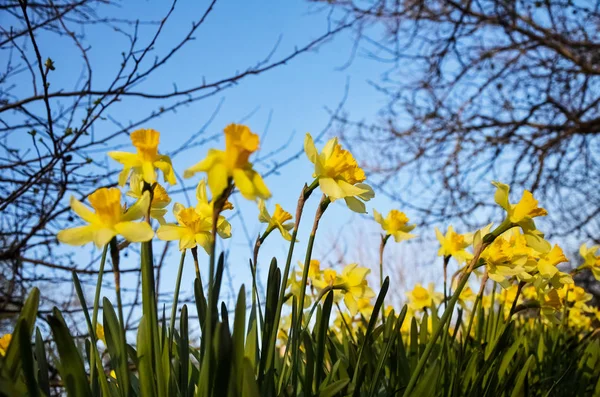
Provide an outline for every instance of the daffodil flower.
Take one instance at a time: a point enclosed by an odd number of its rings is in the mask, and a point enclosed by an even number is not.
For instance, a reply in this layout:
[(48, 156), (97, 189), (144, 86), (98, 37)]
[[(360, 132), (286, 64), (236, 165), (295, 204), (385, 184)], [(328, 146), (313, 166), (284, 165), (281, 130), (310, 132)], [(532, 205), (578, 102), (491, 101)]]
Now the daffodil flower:
[[(200, 213), (193, 207), (185, 207), (179, 203), (174, 203), (173, 212), (177, 220), (177, 224), (165, 224), (160, 226), (157, 231), (158, 238), (165, 241), (179, 241), (179, 249), (182, 250), (194, 248), (198, 245), (204, 248), (209, 255), (211, 254), (213, 240), (212, 231), (212, 213), (209, 217), (206, 214)], [(231, 236), (229, 223), (225, 221), (217, 229), (219, 236), (223, 238), (228, 238)]]
[(438, 256), (448, 257), (449, 256), (453, 257), (460, 265), (472, 259), (474, 255), (466, 250), (473, 242), (473, 234), (459, 234), (455, 232), (452, 226), (449, 226), (445, 235), (444, 236), (436, 226), (435, 230), (436, 236), (440, 243), (440, 247), (438, 251)]
[(270, 233), (273, 229), (278, 229), (285, 240), (291, 241), (292, 237), (289, 232), (294, 226), (294, 222), (285, 222), (292, 220), (292, 215), (281, 208), (280, 204), (276, 204), (274, 212), (272, 216), (268, 213), (264, 200), (259, 200), (259, 221), (268, 225), (265, 233)]
[(547, 215), (547, 211), (545, 209), (538, 206), (538, 201), (535, 199), (530, 191), (525, 190), (520, 201), (516, 204), (510, 204), (509, 197), (510, 188), (508, 185), (498, 182), (491, 182), (497, 189), (495, 193), (495, 202), (499, 205), (507, 212), (507, 219), (513, 224), (521, 226), (524, 231), (535, 229), (535, 225), (533, 222), (533, 218)]
[(360, 267), (355, 263), (346, 266), (342, 271), (342, 273), (334, 286), (341, 288), (345, 305), (353, 317), (358, 311), (358, 305), (357, 301), (362, 298), (370, 299), (376, 295), (374, 293), (367, 283), (366, 277), (370, 270), (369, 268)]
[(414, 311), (421, 310), (425, 308), (430, 307), (435, 303), (436, 305), (442, 302), (443, 298), (443, 294), (435, 292), (433, 283), (428, 284), (428, 289), (426, 289), (419, 283), (417, 283), (411, 292), (406, 293), (408, 300), (408, 306)]
[(322, 192), (329, 197), (332, 202), (339, 199), (344, 199), (348, 207), (353, 211), (360, 213), (366, 213), (366, 208), (363, 201), (368, 201), (374, 197), (374, 192), (370, 186), (362, 182), (366, 179), (365, 174), (349, 151), (343, 149), (336, 138), (329, 140), (319, 154), (316, 148), (312, 136), (307, 133), (304, 143), (304, 149), (308, 158), (315, 165), (313, 177), (317, 179)]
[(8, 349), (10, 343), (12, 339), (12, 335), (10, 334), (4, 334), (0, 339), (0, 356), (5, 356)]
[(600, 256), (598, 253), (600, 246), (596, 245), (589, 248), (588, 249), (585, 243), (580, 248), (579, 252), (583, 259), (584, 259), (584, 263), (579, 267), (584, 268), (589, 268), (592, 272), (596, 280), (600, 281)]
[(145, 182), (149, 184), (155, 183), (157, 178), (156, 169), (163, 171), (164, 181), (172, 185), (176, 184), (176, 178), (169, 156), (158, 154), (158, 146), (160, 138), (160, 133), (152, 129), (140, 129), (131, 133), (130, 138), (134, 147), (137, 149), (137, 153), (114, 151), (109, 152), (108, 156), (125, 166), (119, 176), (119, 186), (125, 186), (130, 173), (140, 175)]
[(498, 283), (506, 289), (510, 286), (509, 278), (518, 275), (528, 279), (528, 277), (524, 266), (527, 264), (528, 258), (527, 254), (519, 251), (515, 251), (514, 246), (508, 238), (500, 237), (495, 240), (487, 249), (483, 251), (481, 257), (487, 265), (488, 275), (490, 279)]
[(96, 326), (96, 335), (97, 339), (102, 341), (105, 345), (106, 343), (104, 327), (100, 324), (98, 323)]
[(537, 267), (540, 274), (541, 275), (546, 278), (550, 278), (559, 272), (557, 265), (564, 262), (568, 262), (568, 260), (564, 254), (562, 249), (558, 245), (554, 245), (551, 251), (546, 254), (541, 256), (537, 264)]
[[(199, 183), (196, 190), (197, 204), (195, 208), (197, 213), (201, 214), (203, 216), (212, 219), (214, 214), (214, 199), (209, 201), (206, 185), (206, 180), (202, 179)], [(227, 236), (223, 238), (231, 237), (231, 226), (224, 216), (219, 215), (217, 222), (217, 231), (220, 236)], [(233, 205), (227, 200), (222, 206), (221, 211), (234, 209)]]
[(208, 184), (213, 195), (217, 197), (227, 188), (229, 178), (232, 178), (235, 185), (246, 199), (253, 200), (259, 198), (268, 199), (271, 195), (262, 178), (253, 168), (248, 157), (259, 148), (259, 137), (246, 126), (237, 124), (230, 124), (224, 129), (225, 139), (225, 151), (210, 149), (206, 158), (184, 171), (184, 177), (189, 178), (199, 172), (206, 172), (208, 177)]
[(147, 222), (134, 222), (146, 215), (150, 202), (149, 192), (145, 192), (136, 203), (126, 210), (121, 204), (121, 191), (116, 188), (101, 188), (90, 195), (88, 199), (95, 212), (92, 211), (75, 198), (71, 197), (70, 204), (73, 211), (89, 225), (66, 229), (59, 232), (56, 236), (60, 242), (72, 245), (79, 246), (93, 241), (99, 247), (106, 245), (115, 235), (120, 235), (130, 242), (143, 242), (152, 239), (154, 232)]
[(562, 308), (563, 304), (558, 293), (557, 289), (552, 289), (545, 293), (542, 297), (540, 315), (541, 313), (542, 317), (551, 323), (558, 325), (560, 322), (556, 315)]
[(396, 210), (391, 210), (384, 219), (380, 213), (373, 209), (373, 215), (376, 222), (379, 223), (387, 235), (393, 236), (395, 241), (399, 242), (417, 237), (415, 235), (408, 233), (416, 227), (414, 224), (408, 225), (409, 219), (403, 212)]
[[(167, 212), (166, 206), (171, 202), (171, 198), (168, 195), (167, 191), (159, 184), (157, 183), (153, 185), (152, 194), (152, 200), (150, 206), (150, 216), (155, 219), (161, 224), (166, 223), (164, 217)], [(139, 200), (143, 194), (144, 181), (140, 175), (132, 174), (130, 181), (130, 190), (125, 194), (128, 196)]]

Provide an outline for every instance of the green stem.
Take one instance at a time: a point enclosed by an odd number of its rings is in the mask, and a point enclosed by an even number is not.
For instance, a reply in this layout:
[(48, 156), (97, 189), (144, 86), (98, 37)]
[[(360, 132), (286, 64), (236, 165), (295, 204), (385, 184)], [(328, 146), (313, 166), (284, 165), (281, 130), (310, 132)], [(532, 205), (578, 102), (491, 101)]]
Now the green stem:
[(285, 295), (293, 253), (299, 226), (305, 202), (316, 188), (318, 185), (318, 179), (315, 179), (310, 186), (305, 185), (298, 201), (296, 213), (296, 218), (289, 249), (283, 274), (282, 275), (282, 282), (273, 323), (273, 327), (271, 330), (269, 344), (267, 352), (267, 363), (266, 368), (271, 368), (275, 357), (275, 348), (277, 333), (281, 317), (281, 313), (285, 298)]
[(443, 276), (444, 302), (444, 309), (448, 308), (447, 307), (448, 295), (449, 292), (447, 288), (447, 268), (451, 257), (452, 256), (448, 255), (443, 257), (443, 261), (444, 259), (443, 266)]
[(92, 325), (95, 333), (97, 324), (97, 320), (99, 308), (100, 297), (103, 277), (104, 270), (106, 259), (108, 247), (108, 243), (104, 248), (102, 253), (98, 277), (95, 294), (94, 304), (92, 318)]
[(300, 335), (303, 323), (303, 312), (306, 293), (306, 287), (314, 243), (319, 222), (320, 219), (330, 202), (329, 198), (324, 195), (323, 196), (316, 213), (312, 231), (310, 235), (306, 252), (302, 277), (298, 310), (298, 318), (292, 332), (293, 341), (292, 346), (292, 360), (293, 366), (292, 370), (293, 390), (294, 390), (293, 395), (296, 395), (298, 375), (298, 363), (300, 339)]
[(182, 252), (176, 280), (176, 284), (173, 299), (170, 321), (169, 344), (169, 351), (171, 356), (172, 347), (175, 324), (176, 315), (178, 303), (178, 297), (179, 295), (182, 276), (186, 251), (185, 248)]
[[(102, 254), (101, 259), (96, 288), (92, 318), (92, 333), (96, 334), (98, 312), (102, 283), (103, 276), (107, 253), (109, 245), (107, 243), (104, 247)], [(90, 371), (90, 379), (94, 379), (95, 366), (91, 366)], [(92, 349), (91, 354), (95, 356), (96, 349)], [(92, 339), (95, 340), (95, 338)]]
[(487, 280), (487, 274), (486, 272), (483, 278), (480, 289), (478, 293), (472, 309), (471, 315), (469, 320), (469, 324), (466, 332), (463, 347), (463, 354), (466, 352), (467, 339), (470, 335), (475, 316), (477, 312), (478, 306), (482, 299), (483, 294), (485, 289), (484, 287)]
[[(383, 257), (385, 246), (390, 236), (389, 234), (387, 235), (381, 235), (381, 240), (379, 256), (379, 264), (380, 286), (380, 290), (383, 286), (384, 279), (383, 264)], [(382, 323), (385, 324), (385, 309), (381, 311), (382, 321)]]
[[(121, 324), (121, 347), (123, 354), (123, 359), (126, 369), (128, 366), (127, 342), (126, 337), (126, 326), (124, 318), (122, 300), (120, 276), (120, 267), (119, 269), (120, 261), (119, 250), (115, 236), (110, 242), (110, 249), (113, 272), (115, 282), (115, 286), (119, 319), (119, 323)], [(129, 377), (129, 373), (127, 370), (120, 374), (125, 378), (119, 382), (124, 386), (120, 390), (124, 393), (121, 395), (128, 395), (130, 382)]]
[(257, 266), (258, 256), (260, 248), (267, 237), (273, 230), (273, 227), (265, 231), (262, 236), (258, 237), (255, 243), (253, 254), (253, 260), (250, 264), (250, 268), (252, 277), (252, 303), (258, 307), (259, 318), (260, 322), (260, 328), (262, 332), (264, 325), (264, 319), (261, 306), (259, 293), (257, 287)]
[(212, 374), (213, 348), (212, 343), (213, 327), (216, 322), (216, 297), (214, 293), (215, 263), (217, 235), (217, 227), (220, 213), (230, 194), (233, 188), (232, 180), (230, 179), (227, 187), (220, 195), (213, 199), (212, 239), (209, 261), (209, 275), (207, 311), (205, 323), (205, 331), (206, 335), (203, 335), (203, 343), (205, 344), (203, 365), (207, 365), (208, 381), (205, 386), (204, 395), (209, 396), (212, 389), (212, 384), (213, 378)]

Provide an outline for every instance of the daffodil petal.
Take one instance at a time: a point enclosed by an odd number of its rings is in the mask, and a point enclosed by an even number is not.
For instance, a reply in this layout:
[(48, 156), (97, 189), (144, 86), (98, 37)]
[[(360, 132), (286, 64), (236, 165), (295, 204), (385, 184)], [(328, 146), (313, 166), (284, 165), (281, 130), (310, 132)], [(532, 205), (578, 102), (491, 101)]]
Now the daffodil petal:
[(140, 199), (138, 200), (123, 214), (122, 219), (124, 222), (137, 220), (146, 216), (150, 203), (150, 192), (146, 191), (142, 195)]
[(112, 151), (107, 153), (107, 155), (116, 161), (122, 164), (126, 167), (132, 168), (141, 166), (141, 163), (137, 154), (133, 153), (117, 151)]
[(71, 208), (78, 216), (84, 220), (89, 223), (95, 223), (98, 219), (95, 213), (73, 196), (71, 196), (70, 200), (70, 204)]
[(262, 177), (258, 172), (253, 171), (251, 177), (254, 187), (257, 196), (263, 199), (268, 199), (272, 196)]
[(75, 227), (59, 231), (57, 235), (57, 239), (62, 243), (77, 246), (81, 246), (93, 241), (94, 237), (95, 228), (89, 224), (85, 226)]
[(151, 240), (154, 236), (154, 232), (149, 224), (145, 222), (138, 222), (128, 221), (126, 222), (120, 222), (115, 225), (115, 230), (127, 240), (131, 242), (143, 242)]
[(103, 247), (110, 242), (111, 239), (117, 235), (116, 231), (110, 228), (102, 228), (100, 229), (96, 229), (94, 232), (94, 236), (93, 238), (95, 243), (98, 248)]
[(333, 201), (345, 197), (345, 194), (341, 187), (337, 184), (335, 180), (331, 178), (319, 178), (319, 185), (323, 193), (329, 197)]
[(152, 184), (156, 182), (156, 172), (154, 166), (154, 164), (148, 161), (144, 161), (143, 163), (142, 161), (142, 173), (144, 181), (150, 184)]
[(186, 228), (172, 224), (166, 224), (159, 226), (156, 234), (159, 239), (165, 241), (169, 241), (180, 240), (185, 233), (186, 232)]
[(367, 213), (365, 204), (361, 201), (354, 197), (345, 197), (344, 200), (349, 209), (355, 212), (360, 213)]
[(208, 178), (208, 183), (213, 196), (213, 200), (223, 193), (223, 191), (227, 188), (228, 180), (228, 174), (227, 169), (224, 164), (218, 163), (207, 172)]
[(168, 156), (161, 156), (160, 155), (161, 159), (155, 162), (154, 165), (163, 172), (164, 181), (174, 186), (177, 182), (173, 167), (171, 162)]
[(195, 241), (198, 245), (202, 246), (209, 256), (210, 254), (211, 256), (212, 244), (213, 240), (211, 235), (209, 234), (211, 233), (199, 233), (195, 235)]
[(315, 146), (314, 141), (312, 137), (308, 132), (305, 137), (304, 144), (304, 150), (308, 158), (313, 164), (316, 163), (318, 156), (318, 152)]

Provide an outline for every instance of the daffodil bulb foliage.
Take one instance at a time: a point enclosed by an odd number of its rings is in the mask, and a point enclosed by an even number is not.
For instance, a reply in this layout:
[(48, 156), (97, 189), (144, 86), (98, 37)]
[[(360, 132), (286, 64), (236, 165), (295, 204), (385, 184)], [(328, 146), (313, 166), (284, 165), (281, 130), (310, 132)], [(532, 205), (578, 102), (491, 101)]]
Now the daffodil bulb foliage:
[(395, 241), (399, 242), (417, 237), (415, 235), (408, 233), (411, 231), (417, 226), (413, 224), (409, 224), (409, 219), (404, 212), (396, 210), (391, 210), (385, 218), (378, 212), (374, 208), (373, 213), (375, 221), (380, 224), (386, 235), (387, 236), (393, 236)]
[(121, 191), (116, 188), (100, 188), (89, 196), (88, 200), (92, 207), (93, 211), (74, 197), (71, 197), (70, 204), (71, 208), (87, 225), (62, 230), (56, 235), (59, 241), (66, 244), (78, 246), (93, 242), (99, 247), (106, 245), (114, 237), (119, 235), (131, 242), (140, 242), (149, 241), (154, 235), (152, 228), (146, 221), (137, 222), (147, 214), (150, 203), (150, 192), (144, 192), (140, 197), (130, 208), (126, 209), (121, 202)]
[(160, 139), (160, 133), (152, 129), (140, 129), (131, 133), (130, 138), (133, 145), (138, 151), (135, 153), (112, 151), (107, 155), (124, 166), (119, 176), (119, 185), (124, 187), (130, 174), (139, 175), (146, 183), (151, 184), (155, 183), (157, 178), (156, 168), (161, 170), (164, 176), (164, 181), (172, 185), (176, 184), (176, 178), (169, 156), (158, 154), (158, 147)]
[(363, 182), (366, 180), (365, 172), (359, 167), (357, 162), (349, 151), (343, 149), (339, 143), (337, 138), (333, 138), (326, 143), (321, 152), (316, 149), (312, 136), (306, 133), (304, 144), (304, 149), (308, 158), (314, 165), (314, 171), (313, 176), (318, 181), (321, 191), (333, 202), (339, 199), (344, 199), (349, 209), (359, 213), (366, 213), (366, 207), (364, 203), (374, 197), (374, 193), (371, 187)]
[[(155, 182), (152, 186), (152, 200), (150, 206), (150, 217), (157, 220), (161, 224), (166, 223), (164, 217), (166, 215), (167, 211), (166, 207), (171, 203), (171, 199), (163, 186)], [(140, 199), (144, 192), (144, 180), (139, 174), (133, 174), (130, 179), (130, 190), (125, 194), (128, 196), (136, 199)]]
[(284, 239), (291, 242), (292, 237), (289, 232), (294, 226), (294, 222), (287, 222), (292, 220), (292, 215), (284, 210), (279, 204), (275, 204), (275, 209), (272, 216), (267, 209), (264, 200), (259, 200), (259, 222), (267, 224), (266, 235), (275, 229), (278, 229)]
[(230, 124), (224, 129), (225, 141), (225, 150), (210, 149), (205, 159), (185, 170), (184, 177), (189, 178), (199, 172), (207, 173), (209, 187), (214, 197), (221, 195), (227, 187), (231, 178), (244, 198), (255, 201), (257, 198), (268, 199), (271, 195), (260, 174), (254, 170), (249, 158), (251, 154), (259, 149), (259, 137), (246, 126), (238, 124)]

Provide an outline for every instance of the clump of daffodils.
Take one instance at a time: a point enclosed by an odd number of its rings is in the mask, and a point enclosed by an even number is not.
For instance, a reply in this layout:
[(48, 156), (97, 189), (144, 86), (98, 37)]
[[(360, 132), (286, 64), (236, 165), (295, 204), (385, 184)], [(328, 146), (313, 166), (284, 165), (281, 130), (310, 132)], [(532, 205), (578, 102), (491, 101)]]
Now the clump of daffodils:
[[(296, 211), (296, 219), (279, 204), (266, 202), (272, 195), (249, 158), (259, 149), (259, 137), (245, 125), (231, 124), (224, 129), (225, 150), (210, 149), (205, 158), (185, 171), (186, 179), (200, 172), (207, 176), (196, 184), (195, 203), (186, 205), (176, 202), (171, 206), (172, 218), (167, 219), (171, 202), (166, 186), (157, 183), (158, 172), (162, 172), (165, 183), (176, 184), (175, 174), (169, 156), (159, 154), (160, 133), (150, 129), (136, 130), (131, 135), (131, 141), (137, 152), (110, 152), (109, 156), (123, 165), (118, 184), (124, 187), (129, 181), (128, 202), (123, 202), (120, 188), (100, 188), (87, 197), (91, 209), (72, 196), (70, 206), (85, 224), (60, 231), (56, 237), (63, 243), (81, 245), (92, 242), (99, 247), (105, 247), (118, 236), (132, 243), (152, 241), (155, 233), (160, 240), (177, 242), (182, 255), (178, 284), (187, 249), (193, 252), (198, 278), (200, 274), (196, 247), (201, 246), (214, 264), (216, 240), (231, 238), (233, 228), (225, 216), (233, 207), (228, 199), (236, 190), (246, 199), (258, 202), (258, 219), (265, 227), (256, 242), (251, 268), (253, 279), (253, 305), (260, 298), (255, 285), (259, 248), (266, 237), (276, 230), (289, 243), (290, 251), (282, 279), (277, 315), (269, 312), (265, 318), (276, 319), (279, 347), (291, 346), (291, 351), (305, 349), (296, 335), (303, 335), (304, 318), (309, 318), (326, 296), (332, 293), (337, 315), (332, 321), (335, 331), (359, 338), (374, 313), (373, 299), (376, 295), (368, 281), (371, 268), (354, 263), (338, 268), (327, 267), (311, 256), (318, 222), (330, 202), (343, 199), (349, 209), (359, 213), (367, 213), (367, 204), (374, 196), (373, 189), (366, 182), (366, 175), (351, 153), (333, 137), (319, 152), (310, 134), (305, 137), (304, 150), (313, 167), (311, 184), (306, 184)], [(444, 318), (450, 318), (455, 304), (462, 308), (467, 324), (480, 313), (493, 310), (521, 324), (529, 324), (532, 318), (540, 318), (545, 325), (562, 323), (582, 333), (592, 330), (600, 321), (600, 311), (590, 305), (591, 295), (574, 284), (572, 276), (562, 268), (569, 261), (560, 246), (551, 244), (537, 228), (534, 219), (548, 214), (530, 192), (525, 190), (517, 203), (510, 202), (510, 186), (494, 181), (496, 189), (494, 197), (506, 216), (493, 230), (491, 224), (479, 230), (457, 232), (451, 225), (444, 233), (436, 227), (435, 232), (439, 245), (437, 253), (444, 261), (443, 293), (436, 283), (418, 284), (405, 295), (406, 317), (399, 330), (406, 335), (417, 323), (432, 330), (442, 311), (449, 310)], [(325, 196), (319, 206), (304, 262), (294, 271), (291, 260), (304, 202), (317, 185)], [(383, 287), (383, 254), (386, 243), (391, 236), (397, 242), (413, 239), (415, 226), (404, 212), (393, 209), (385, 216), (373, 209), (373, 217), (382, 229), (379, 270)], [(600, 280), (600, 247), (584, 245), (579, 250), (584, 262), (575, 271), (589, 270)], [(301, 306), (296, 321), (280, 311), (284, 301)], [(452, 258), (460, 268), (449, 284), (446, 269)], [(386, 301), (379, 309), (382, 313), (382, 322), (396, 312)], [(5, 355), (12, 336), (8, 334), (0, 339), (0, 355)], [(468, 277), (473, 273), (481, 275), (479, 289), (472, 290)], [(98, 323), (95, 335), (106, 344), (103, 327)], [(173, 320), (177, 309), (178, 283), (173, 306)], [(459, 332), (474, 333), (470, 327)], [(262, 320), (260, 302), (257, 309)], [(209, 300), (216, 297), (209, 291)]]

